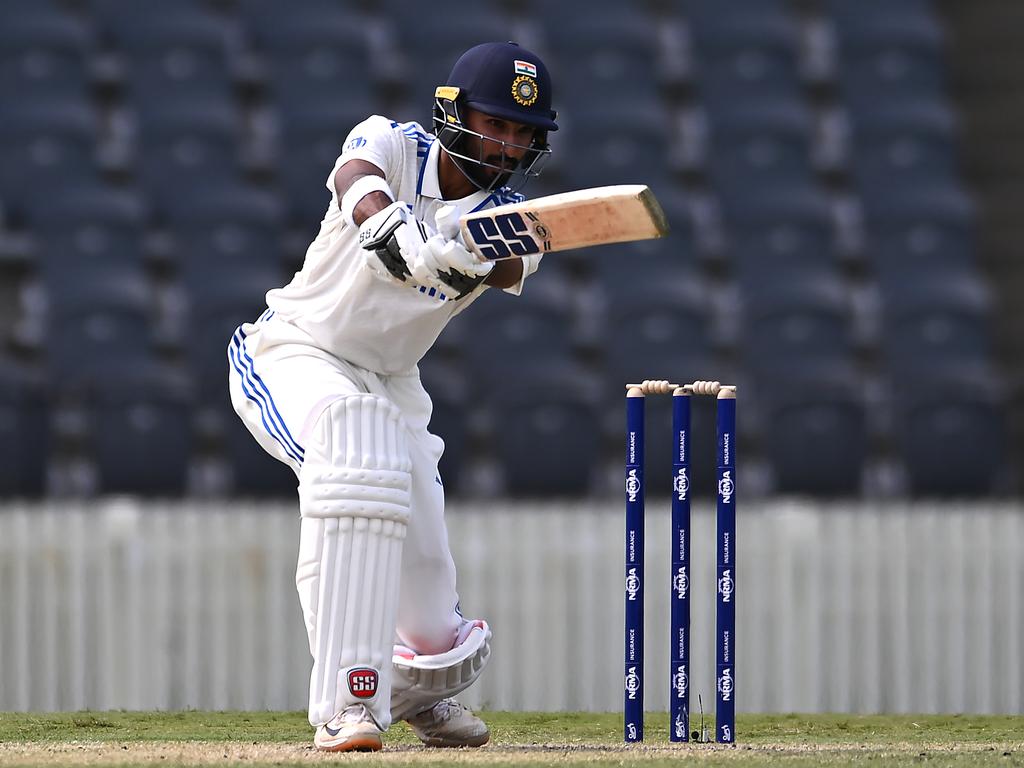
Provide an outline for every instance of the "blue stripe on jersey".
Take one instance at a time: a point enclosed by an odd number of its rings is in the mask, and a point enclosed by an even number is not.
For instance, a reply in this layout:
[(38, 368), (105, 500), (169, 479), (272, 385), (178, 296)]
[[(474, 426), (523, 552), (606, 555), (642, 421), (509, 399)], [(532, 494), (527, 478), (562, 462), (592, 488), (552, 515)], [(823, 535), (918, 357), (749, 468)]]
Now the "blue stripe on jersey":
[(428, 148), (432, 141), (432, 137), (422, 131), (417, 129), (411, 122), (404, 124), (392, 124), (396, 127), (398, 127), (405, 135), (416, 140), (418, 151)]
[(421, 155), (418, 152), (418, 156), (424, 161), (420, 163), (420, 168), (418, 176), (416, 192), (418, 198), (421, 194), (423, 179), (426, 166), (425, 160), (429, 151), (429, 144), (428, 146), (428, 150)]
[(442, 301), (447, 301), (448, 299), (446, 295), (434, 288), (428, 288), (425, 286), (418, 286), (417, 289), (420, 293), (426, 294), (430, 297), (435, 297)]
[(470, 212), (475, 212), (491, 206), (496, 207), (503, 205), (522, 202), (526, 199), (524, 195), (511, 191), (507, 187), (503, 187), (493, 192), (483, 201)]
[(241, 378), (243, 391), (248, 399), (255, 403), (260, 409), (262, 423), (268, 434), (281, 445), (286, 454), (301, 464), (304, 459), (304, 449), (295, 441), (284, 422), (265, 383), (255, 372), (252, 358), (248, 355), (243, 346), (245, 335), (239, 327), (233, 336), (229, 348), (229, 358), (232, 365)]

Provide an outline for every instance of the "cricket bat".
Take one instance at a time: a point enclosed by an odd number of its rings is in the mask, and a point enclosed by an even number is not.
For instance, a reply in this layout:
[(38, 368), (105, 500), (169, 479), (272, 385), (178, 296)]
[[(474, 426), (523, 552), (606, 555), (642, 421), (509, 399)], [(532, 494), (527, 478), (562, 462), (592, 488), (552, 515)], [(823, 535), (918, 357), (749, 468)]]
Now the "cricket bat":
[(669, 228), (663, 210), (650, 189), (644, 185), (615, 185), (580, 190), (547, 196), (467, 214), (460, 219), (460, 231), (467, 248), (485, 259), (498, 259), (579, 248), (596, 245), (664, 237)]

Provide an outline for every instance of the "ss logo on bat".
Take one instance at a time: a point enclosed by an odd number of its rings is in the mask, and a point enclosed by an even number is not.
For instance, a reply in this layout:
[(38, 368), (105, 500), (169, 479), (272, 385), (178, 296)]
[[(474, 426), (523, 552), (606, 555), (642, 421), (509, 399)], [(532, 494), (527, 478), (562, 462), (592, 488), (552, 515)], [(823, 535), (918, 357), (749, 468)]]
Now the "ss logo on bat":
[(523, 256), (541, 252), (537, 244), (521, 214), (516, 211), (489, 218), (471, 219), (467, 225), (470, 236), (485, 258), (498, 259), (513, 256)]

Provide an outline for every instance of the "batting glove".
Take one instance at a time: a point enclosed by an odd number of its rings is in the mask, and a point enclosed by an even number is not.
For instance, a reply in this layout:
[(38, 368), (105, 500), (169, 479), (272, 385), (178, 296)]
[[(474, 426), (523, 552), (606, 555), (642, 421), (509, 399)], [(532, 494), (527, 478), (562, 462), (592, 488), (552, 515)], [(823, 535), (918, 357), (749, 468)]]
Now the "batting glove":
[(443, 206), (434, 217), (438, 233), (427, 241), (425, 248), (420, 251), (421, 259), (411, 266), (413, 276), (420, 282), (438, 280), (457, 294), (455, 298), (461, 298), (477, 287), (494, 268), (494, 262), (479, 257), (465, 248), (458, 236), (458, 210), (453, 206)]
[(382, 277), (395, 279), (404, 282), (412, 276), (410, 264), (422, 259), (419, 254), (430, 237), (436, 234), (433, 230), (429, 230), (409, 212), (404, 203), (395, 202), (365, 220), (359, 230), (358, 241), (364, 250), (367, 264)]

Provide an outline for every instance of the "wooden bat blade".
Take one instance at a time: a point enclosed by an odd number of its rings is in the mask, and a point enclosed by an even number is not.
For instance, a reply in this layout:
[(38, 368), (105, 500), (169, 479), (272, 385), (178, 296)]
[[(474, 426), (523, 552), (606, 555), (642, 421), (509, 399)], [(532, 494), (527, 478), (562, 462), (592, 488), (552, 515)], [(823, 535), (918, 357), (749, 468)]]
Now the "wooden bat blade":
[(590, 246), (663, 237), (669, 229), (665, 214), (653, 193), (646, 185), (615, 185), (567, 192), (467, 214), (460, 219), (460, 230), (467, 247), (485, 258), (494, 259), (565, 250)]

